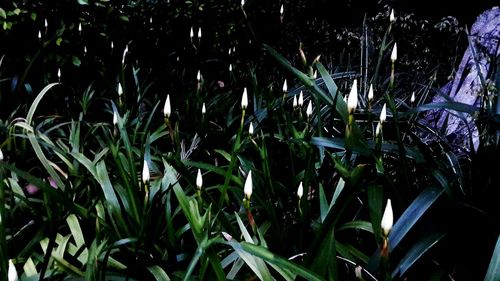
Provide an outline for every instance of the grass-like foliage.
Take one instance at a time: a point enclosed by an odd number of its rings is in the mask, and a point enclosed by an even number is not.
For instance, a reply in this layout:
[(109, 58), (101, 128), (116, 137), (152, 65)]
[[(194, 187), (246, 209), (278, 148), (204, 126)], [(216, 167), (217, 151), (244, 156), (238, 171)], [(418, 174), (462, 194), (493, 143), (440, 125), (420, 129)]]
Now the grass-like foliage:
[[(483, 93), (490, 102), (478, 107), (453, 102), (429, 103), (439, 92), (434, 73), (425, 73), (411, 86), (401, 82), (393, 28), (398, 24), (391, 20), (374, 51), (362, 44), (359, 68), (339, 68), (324, 64), (321, 57), (310, 59), (300, 47), (298, 59), (260, 42), (255, 32), (251, 6), (243, 2), (230, 10), (243, 18), (246, 31), (257, 46), (260, 63), (247, 63), (231, 50), (234, 61), (225, 81), (212, 80), (212, 72), (198, 73), (181, 61), (168, 74), (182, 82), (183, 93), (165, 92), (147, 65), (132, 61), (126, 44), (105, 73), (86, 84), (65, 81), (65, 71), (57, 77), (47, 74), (39, 80), (54, 81), (32, 96), (21, 94), (33, 92), (28, 76), (35, 64), (30, 63), (21, 77), (1, 77), (0, 83), (10, 81), (13, 86), (7, 94), (17, 94), (31, 101), (28, 105), (9, 105), (10, 113), (2, 112), (0, 143), (0, 280), (215, 280), (427, 280), (498, 280), (500, 273), (498, 172), (500, 104), (498, 98), (500, 75), (498, 64), (492, 64)], [(456, 151), (438, 129), (422, 121), (429, 110), (450, 110), (470, 115), (480, 130), (480, 148)], [(47, 39), (32, 59), (37, 60), (52, 45), (77, 26), (66, 26)], [(209, 47), (193, 35), (188, 47), (195, 53)], [(10, 30), (18, 19), (1, 9), (0, 16)], [(78, 57), (71, 59), (74, 65), (86, 64)], [(90, 1), (78, 1), (81, 6), (91, 5)], [(288, 18), (281, 13), (281, 23)], [(260, 72), (275, 74), (264, 77)]]

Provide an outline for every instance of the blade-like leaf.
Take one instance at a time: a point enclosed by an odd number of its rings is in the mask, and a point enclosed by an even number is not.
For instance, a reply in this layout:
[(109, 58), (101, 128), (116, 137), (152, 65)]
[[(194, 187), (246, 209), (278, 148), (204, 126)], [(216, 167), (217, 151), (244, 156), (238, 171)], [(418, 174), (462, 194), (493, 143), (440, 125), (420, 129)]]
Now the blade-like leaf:
[(496, 281), (500, 280), (500, 234), (499, 236), (496, 243), (488, 269), (486, 273), (484, 281)]

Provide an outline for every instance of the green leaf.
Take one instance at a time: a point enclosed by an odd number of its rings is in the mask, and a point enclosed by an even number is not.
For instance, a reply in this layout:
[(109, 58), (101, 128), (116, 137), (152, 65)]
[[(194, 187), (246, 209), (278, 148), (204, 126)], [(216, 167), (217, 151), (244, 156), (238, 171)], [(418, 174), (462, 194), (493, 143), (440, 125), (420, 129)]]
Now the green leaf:
[[(104, 194), (106, 200), (114, 212), (119, 212), (120, 208), (119, 202), (112, 185), (109, 178), (105, 163), (104, 161), (99, 161), (96, 166), (96, 179), (99, 183)], [(138, 217), (137, 210), (136, 209), (135, 213)]]
[(169, 281), (171, 280), (165, 271), (160, 267), (156, 265), (152, 266), (147, 267), (148, 271), (154, 276), (157, 281)]
[(78, 66), (82, 65), (81, 64), (81, 61), (78, 57), (74, 56), (72, 56), (72, 61), (73, 65)]
[(61, 46), (61, 44), (63, 40), (60, 36), (59, 38), (56, 39), (56, 44), (57, 46)]
[(372, 233), (374, 233), (372, 226), (372, 223), (371, 223), (367, 221), (361, 221), (357, 220), (355, 221), (351, 221), (343, 224), (336, 230), (339, 231), (349, 229), (363, 230)]
[(3, 17), (1, 18), (6, 19), (7, 17), (6, 13), (4, 9), (0, 8), (0, 17)]
[(66, 220), (70, 229), (70, 231), (75, 241), (76, 246), (79, 248), (85, 245), (85, 241), (83, 235), (83, 233), (78, 220), (76, 216), (72, 214), (68, 216)]
[(301, 266), (291, 262), (284, 258), (274, 254), (267, 249), (250, 243), (244, 242), (240, 243), (242, 249), (247, 252), (264, 260), (270, 263), (273, 263), (301, 276), (307, 280), (312, 281), (319, 281), (323, 279), (315, 273)]
[(392, 273), (392, 277), (395, 278), (397, 274), (400, 277), (428, 250), (446, 235), (443, 233), (434, 233), (417, 242), (407, 253), (401, 260), (397, 267), (396, 267)]
[(499, 235), (493, 252), (491, 260), (486, 273), (484, 281), (496, 281), (500, 280), (500, 235)]
[(380, 224), (382, 219), (382, 210), (384, 205), (383, 202), (383, 190), (382, 186), (376, 185), (370, 185), (367, 189), (369, 212), (370, 217), (373, 230), (375, 234), (375, 238), (378, 245), (381, 241), (380, 240), (381, 228)]
[(337, 253), (336, 248), (336, 241), (334, 235), (334, 231), (332, 231), (327, 235), (326, 239), (324, 239), (318, 254), (317, 254), (311, 267), (312, 270), (317, 273), (321, 276), (329, 276), (331, 280), (337, 280), (337, 262), (336, 257)]
[(88, 5), (88, 0), (77, 0), (80, 5)]

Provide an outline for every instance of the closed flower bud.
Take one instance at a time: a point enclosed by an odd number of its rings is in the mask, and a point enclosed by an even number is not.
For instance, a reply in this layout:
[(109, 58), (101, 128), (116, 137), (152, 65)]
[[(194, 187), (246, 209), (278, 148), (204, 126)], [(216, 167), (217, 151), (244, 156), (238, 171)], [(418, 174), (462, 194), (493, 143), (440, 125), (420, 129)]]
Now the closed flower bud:
[(397, 60), (397, 45), (395, 42), (394, 45), (391, 55), (391, 58), (390, 58), (393, 63)]
[(245, 0), (241, 0), (241, 6), (243, 7), (245, 4)]
[(148, 164), (145, 158), (143, 162), (142, 180), (145, 185), (149, 183), (150, 179), (150, 173)]
[(244, 188), (244, 193), (247, 200), (250, 200), (252, 193), (253, 184), (252, 181), (251, 171), (249, 171), (247, 177), (245, 181)]
[(202, 35), (202, 33), (201, 26), (198, 30), (198, 39), (201, 39)]
[(192, 40), (194, 36), (193, 26), (192, 28), (191, 26), (190, 31), (190, 39)]
[(202, 105), (202, 111), (201, 109), (203, 115), (204, 114), (206, 113), (206, 106), (204, 102)]
[(250, 136), (252, 136), (254, 132), (254, 127), (252, 122), (250, 122), (249, 129), (248, 131)]
[(372, 101), (374, 97), (374, 93), (372, 84), (370, 84), (370, 86), (368, 94), (368, 100), (371, 102)]
[(298, 96), (294, 95), (292, 104), (294, 109), (297, 108), (298, 104), (297, 97)]
[(19, 280), (18, 277), (18, 275), (15, 267), (12, 261), (13, 260), (9, 260), (8, 265), (9, 263), (8, 270), (8, 281), (15, 281)]
[(115, 110), (113, 113), (113, 125), (115, 125), (116, 127), (118, 120), (118, 116)]
[(310, 118), (313, 112), (312, 103), (312, 102), (310, 99), (306, 110), (306, 115), (309, 119)]
[(78, 26), (78, 31), (81, 32), (82, 32), (82, 26), (80, 22)]
[(60, 68), (58, 68), (57, 77), (58, 75), (58, 80), (62, 79), (61, 78), (61, 72)]
[(302, 199), (303, 193), (303, 184), (304, 183), (300, 182), (297, 192), (297, 195), (300, 201), (301, 197)]
[(203, 183), (203, 181), (201, 171), (202, 170), (198, 169), (196, 181), (196, 185), (199, 190), (201, 190)]
[(415, 92), (412, 92), (411, 99), (410, 97), (410, 102), (413, 104), (415, 101)]
[(375, 133), (375, 134), (377, 138), (380, 134), (382, 129), (380, 121), (379, 123), (378, 121)]
[(381, 111), (380, 116), (380, 123), (384, 123), (386, 120), (387, 115), (386, 110), (386, 104), (384, 104)]
[(245, 86), (243, 93), (241, 103), (241, 107), (242, 109), (246, 109), (248, 105), (248, 100), (247, 89)]
[(197, 75), (196, 77), (198, 82), (202, 81), (201, 80), (201, 74), (200, 70), (198, 70)]
[(282, 4), (280, 8), (280, 15), (283, 16), (284, 12), (284, 5)]
[(284, 93), (286, 93), (288, 89), (287, 85), (287, 81), (285, 78), (282, 89)]
[(41, 39), (42, 35), (41, 36), (41, 31), (38, 31), (38, 39)]
[(117, 87), (117, 91), (119, 96), (122, 96), (123, 92), (123, 89), (121, 83), (119, 82)]
[(302, 107), (304, 102), (303, 93), (304, 92), (300, 91), (298, 101), (298, 106), (301, 107)]
[(358, 93), (357, 88), (357, 80), (354, 80), (353, 84), (350, 91), (349, 95), (347, 99), (347, 105), (349, 114), (352, 114), (356, 109), (358, 101), (358, 96), (357, 98)]
[(388, 236), (393, 226), (393, 213), (392, 209), (391, 200), (389, 199), (388, 198), (386, 207), (382, 217), (381, 226), (384, 236)]
[(4, 157), (2, 150), (0, 148), (0, 161), (3, 161)]
[(169, 118), (171, 114), (171, 109), (170, 98), (168, 94), (165, 102), (164, 109), (163, 111), (164, 115), (165, 118)]
[(395, 10), (391, 9), (390, 18), (389, 16), (390, 23), (396, 22), (395, 21), (395, 16), (394, 11)]

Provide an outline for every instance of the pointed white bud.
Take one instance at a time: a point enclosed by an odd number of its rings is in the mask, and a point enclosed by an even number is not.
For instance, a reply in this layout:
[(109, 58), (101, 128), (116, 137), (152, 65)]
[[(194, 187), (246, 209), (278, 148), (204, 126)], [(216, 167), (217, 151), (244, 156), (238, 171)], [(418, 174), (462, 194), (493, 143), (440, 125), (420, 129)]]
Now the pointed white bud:
[(233, 55), (236, 51), (236, 47), (234, 46), (233, 46), (232, 51)]
[(306, 115), (309, 119), (310, 118), (313, 112), (312, 104), (312, 100), (309, 100), (309, 101), (306, 111)]
[(113, 125), (115, 125), (116, 127), (118, 120), (118, 115), (116, 111), (114, 111), (113, 114)]
[(12, 261), (12, 260), (9, 259), (8, 265), (9, 263), (8, 272), (8, 281), (15, 281), (19, 280), (17, 272), (15, 267)]
[(84, 46), (84, 54), (87, 54), (87, 48), (88, 47)]
[(168, 94), (164, 105), (164, 111), (163, 109), (164, 116), (165, 118), (169, 118), (171, 114), (171, 109), (170, 98)]
[(145, 185), (149, 183), (150, 179), (150, 173), (148, 164), (145, 158), (143, 162), (142, 178), (143, 182)]
[(61, 78), (61, 72), (60, 68), (58, 68), (57, 77), (58, 75), (58, 80), (62, 79)]
[(393, 63), (397, 60), (397, 45), (395, 42), (394, 45), (391, 55), (391, 57), (390, 58)]
[(0, 148), (0, 161), (3, 161), (4, 157), (2, 150)]
[(203, 183), (203, 181), (201, 171), (202, 170), (198, 169), (196, 181), (196, 185), (199, 190), (201, 190)]
[(198, 35), (198, 39), (201, 39), (202, 35), (202, 31), (201, 26), (198, 30), (198, 34), (196, 35)]
[(205, 103), (203, 103), (202, 108), (202, 114), (205, 114), (206, 112), (206, 107)]
[(294, 95), (293, 100), (293, 104), (292, 102), (293, 106), (294, 109), (297, 108), (298, 105), (297, 96), (298, 95)]
[(248, 173), (247, 177), (245, 181), (244, 188), (244, 193), (247, 200), (250, 200), (252, 193), (253, 184), (252, 182), (251, 169)]
[(381, 111), (380, 116), (380, 123), (384, 123), (385, 122), (387, 117), (386, 109), (386, 105), (384, 102), (384, 104)]
[(44, 20), (44, 26), (46, 30), (48, 26), (48, 24), (47, 19)]
[(377, 137), (380, 135), (382, 128), (380, 121), (379, 123), (378, 121), (375, 133)]
[(241, 0), (241, 6), (243, 7), (245, 4), (245, 0)]
[(229, 57), (231, 55), (232, 51), (231, 47), (230, 49), (229, 47), (228, 53)]
[(410, 101), (412, 105), (415, 101), (415, 92), (412, 92), (412, 94), (410, 100)]
[(41, 39), (42, 35), (41, 36), (41, 31), (38, 31), (38, 39)]
[(354, 80), (349, 95), (347, 99), (347, 102), (348, 112), (351, 114), (355, 111), (358, 103), (358, 95), (357, 84), (357, 80)]
[(196, 77), (198, 82), (202, 81), (201, 80), (201, 74), (200, 70), (198, 70), (197, 75)]
[(372, 101), (374, 97), (373, 86), (371, 83), (370, 86), (368, 94), (368, 100), (371, 102)]
[(300, 201), (301, 197), (302, 199), (303, 193), (303, 185), (302, 181), (301, 181), (298, 188), (297, 193), (297, 195)]
[(122, 96), (123, 94), (123, 90), (122, 86), (120, 82), (118, 82), (117, 91), (119, 96)]
[(232, 64), (229, 64), (229, 72), (232, 72), (233, 68), (232, 70)]
[(248, 131), (250, 136), (252, 136), (254, 132), (254, 129), (253, 124), (254, 123), (250, 122), (249, 129)]
[(78, 31), (81, 32), (82, 32), (82, 26), (80, 22), (78, 26)]
[(389, 16), (390, 23), (391, 23), (395, 22), (395, 18), (394, 9), (391, 9), (390, 18)]
[(149, 20), (150, 24), (154, 23), (153, 22), (153, 18), (151, 16)]
[(190, 35), (191, 41), (193, 39), (194, 35), (193, 27), (191, 27), (190, 30)]
[(313, 75), (313, 79), (317, 79), (317, 70), (314, 70)]
[(287, 85), (287, 81), (285, 78), (282, 89), (284, 93), (286, 93), (288, 89)]
[(283, 16), (284, 12), (284, 5), (282, 4), (280, 8), (280, 15)]
[(114, 44), (112, 40), (111, 42), (111, 48), (113, 51), (114, 48)]
[(381, 223), (381, 227), (384, 235), (387, 237), (391, 230), (393, 226), (393, 213), (392, 208), (391, 201), (389, 198), (387, 201), (387, 204), (384, 212), (383, 215)]
[(300, 91), (298, 101), (298, 106), (302, 107), (304, 102), (303, 93), (304, 92)]
[(248, 100), (247, 89), (245, 86), (243, 93), (241, 103), (241, 107), (242, 109), (246, 109), (248, 105)]

